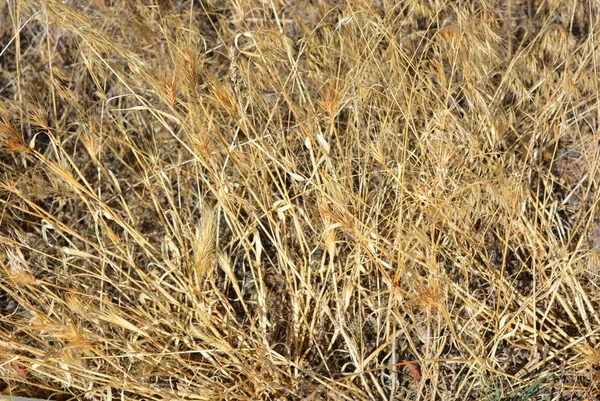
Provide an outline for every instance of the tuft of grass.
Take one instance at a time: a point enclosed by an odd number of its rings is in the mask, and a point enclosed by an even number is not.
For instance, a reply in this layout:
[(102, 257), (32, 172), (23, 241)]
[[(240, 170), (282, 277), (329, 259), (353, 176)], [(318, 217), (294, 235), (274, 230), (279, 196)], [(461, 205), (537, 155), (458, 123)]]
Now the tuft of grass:
[(248, 0), (214, 1), (6, 0), (0, 4), (0, 392), (7, 394), (59, 399), (230, 400), (477, 400), (486, 396), (482, 376), (503, 384), (494, 399), (592, 399), (598, 396), (600, 248), (598, 101), (598, 2), (385, 0), (321, 1)]
[(520, 401), (543, 400), (548, 400), (547, 396), (544, 396), (541, 386), (543, 382), (539, 379), (534, 381), (530, 385), (518, 389), (514, 389), (507, 394), (505, 392), (501, 383), (497, 383), (490, 381), (484, 381), (486, 389), (483, 395), (484, 399), (491, 401)]

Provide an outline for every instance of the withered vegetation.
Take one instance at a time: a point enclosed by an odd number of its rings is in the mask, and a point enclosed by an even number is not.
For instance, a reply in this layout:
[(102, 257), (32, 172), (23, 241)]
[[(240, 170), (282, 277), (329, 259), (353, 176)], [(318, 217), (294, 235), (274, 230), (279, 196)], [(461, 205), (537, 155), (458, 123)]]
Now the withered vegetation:
[(599, 139), (599, 5), (597, 1), (526, 0), (312, 0), (150, 0), (3, 0), (0, 6), (0, 387), (3, 393), (59, 399), (232, 400), (592, 400), (600, 394), (600, 286)]

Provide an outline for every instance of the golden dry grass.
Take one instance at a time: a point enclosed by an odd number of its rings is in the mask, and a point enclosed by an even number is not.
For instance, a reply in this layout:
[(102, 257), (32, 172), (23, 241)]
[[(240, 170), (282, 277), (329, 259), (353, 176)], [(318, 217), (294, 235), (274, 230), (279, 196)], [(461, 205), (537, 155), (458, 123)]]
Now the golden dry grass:
[(251, 0), (215, 1), (5, 0), (0, 5), (0, 371), (3, 393), (77, 399), (218, 400), (570, 400), (595, 399), (599, 394), (600, 221), (598, 107), (599, 9), (596, 1), (323, 0), (317, 1)]

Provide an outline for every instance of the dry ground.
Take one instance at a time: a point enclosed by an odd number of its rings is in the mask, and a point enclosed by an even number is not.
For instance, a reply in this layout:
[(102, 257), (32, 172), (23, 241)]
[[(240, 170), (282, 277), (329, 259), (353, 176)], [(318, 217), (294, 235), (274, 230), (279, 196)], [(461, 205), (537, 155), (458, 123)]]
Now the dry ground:
[(599, 141), (599, 6), (597, 1), (289, 0), (147, 0), (1, 0), (0, 11), (0, 389), (5, 393), (61, 399), (253, 400), (594, 400), (600, 393), (600, 286)]

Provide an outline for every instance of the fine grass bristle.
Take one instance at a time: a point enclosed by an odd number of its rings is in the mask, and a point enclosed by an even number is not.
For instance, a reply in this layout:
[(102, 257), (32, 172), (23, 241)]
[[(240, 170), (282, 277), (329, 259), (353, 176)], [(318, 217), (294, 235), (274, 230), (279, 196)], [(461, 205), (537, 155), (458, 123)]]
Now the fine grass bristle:
[(598, 100), (598, 2), (483, 0), (464, 2), (424, 0), (388, 1), (172, 0), (140, 2), (97, 0), (6, 0), (0, 8), (0, 393), (51, 399), (228, 400), (523, 400), (596, 399), (600, 394), (600, 248)]

